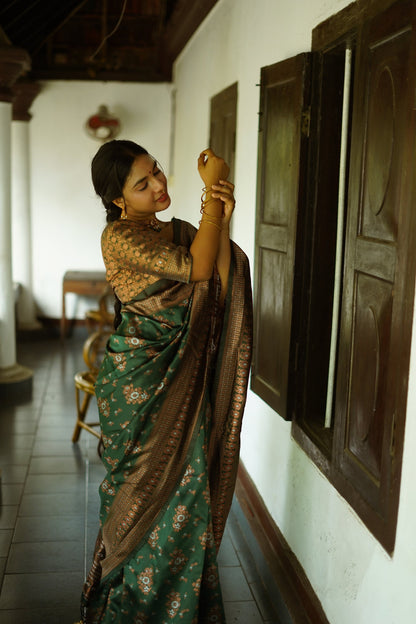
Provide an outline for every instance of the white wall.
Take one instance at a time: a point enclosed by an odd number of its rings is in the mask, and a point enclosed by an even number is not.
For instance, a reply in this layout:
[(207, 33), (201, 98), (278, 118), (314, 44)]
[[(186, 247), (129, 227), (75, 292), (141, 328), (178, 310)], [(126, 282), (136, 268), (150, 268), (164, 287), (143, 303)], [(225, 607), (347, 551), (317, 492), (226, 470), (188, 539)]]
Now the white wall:
[[(416, 406), (416, 347), (413, 343), (401, 496), (395, 553), (389, 557), (351, 509), (292, 439), (290, 426), (253, 394), (249, 393), (242, 438), (242, 458), (277, 524), (304, 568), (332, 624), (409, 624), (415, 622), (416, 600), (413, 586), (416, 575), (416, 550), (413, 545), (416, 522), (416, 495), (412, 480), (416, 470), (416, 426), (413, 416)], [(236, 164), (236, 189), (237, 205), (234, 220), (234, 238), (252, 259), (254, 246), (258, 109), (260, 68), (309, 49), (312, 28), (348, 4), (350, 0), (220, 0), (177, 60), (174, 73), (177, 92), (177, 111), (175, 127), (175, 173), (172, 192), (176, 213), (196, 223), (199, 217), (200, 180), (196, 171), (196, 157), (207, 144), (209, 133), (209, 102), (211, 97), (238, 80), (238, 118)]]
[[(42, 84), (42, 90), (31, 107), (33, 117), (30, 123), (31, 167), (31, 189), (33, 240), (33, 281), (35, 301), (42, 315), (57, 318), (61, 317), (62, 278), (65, 270), (103, 270), (100, 247), (100, 235), (105, 223), (104, 207), (95, 195), (90, 179), (90, 161), (101, 144), (86, 133), (83, 126), (88, 117), (97, 111), (99, 105), (104, 104), (121, 119), (122, 131), (118, 138), (131, 139), (141, 144), (158, 158), (168, 168), (171, 101), (171, 84), (145, 84), (48, 81)], [(86, 307), (91, 307), (91, 302), (81, 301), (74, 295), (67, 295), (67, 314), (76, 310), (77, 316), (82, 318)]]

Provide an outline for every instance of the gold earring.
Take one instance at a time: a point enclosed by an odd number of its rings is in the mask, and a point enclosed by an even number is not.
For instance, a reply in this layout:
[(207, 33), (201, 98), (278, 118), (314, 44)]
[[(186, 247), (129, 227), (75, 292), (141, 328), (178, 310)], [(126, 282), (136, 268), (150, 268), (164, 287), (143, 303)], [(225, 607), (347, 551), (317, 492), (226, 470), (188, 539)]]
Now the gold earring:
[(123, 202), (123, 205), (121, 209), (121, 212), (120, 219), (124, 219), (123, 220), (127, 219), (127, 214), (125, 205)]

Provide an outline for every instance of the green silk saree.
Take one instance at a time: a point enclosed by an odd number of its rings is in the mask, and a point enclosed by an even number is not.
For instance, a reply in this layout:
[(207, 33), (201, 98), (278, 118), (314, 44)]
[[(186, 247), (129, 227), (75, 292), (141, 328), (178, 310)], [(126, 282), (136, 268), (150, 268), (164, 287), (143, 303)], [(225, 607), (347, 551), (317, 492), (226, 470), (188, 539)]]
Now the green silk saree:
[[(102, 457), (107, 473), (100, 487), (101, 508), (100, 525), (92, 567), (84, 586), (82, 601), (82, 621), (89, 624), (164, 624), (180, 622), (184, 624), (225, 623), (216, 557), (233, 495), (239, 456), (239, 438), (251, 358), (252, 308), (248, 262), (243, 252), (233, 243), (229, 285), (224, 309), (218, 305), (218, 276), (207, 282), (189, 283), (189, 246), (195, 231), (188, 223), (174, 219), (174, 243), (161, 242), (151, 233), (138, 233), (116, 225), (109, 236), (112, 258), (104, 256), (110, 281), (122, 283), (115, 250), (130, 248), (140, 248), (140, 291), (134, 293), (134, 280), (129, 282), (131, 299), (123, 304), (121, 323), (109, 341), (96, 386), (104, 450)], [(119, 259), (134, 276), (135, 257), (126, 259), (122, 252)]]

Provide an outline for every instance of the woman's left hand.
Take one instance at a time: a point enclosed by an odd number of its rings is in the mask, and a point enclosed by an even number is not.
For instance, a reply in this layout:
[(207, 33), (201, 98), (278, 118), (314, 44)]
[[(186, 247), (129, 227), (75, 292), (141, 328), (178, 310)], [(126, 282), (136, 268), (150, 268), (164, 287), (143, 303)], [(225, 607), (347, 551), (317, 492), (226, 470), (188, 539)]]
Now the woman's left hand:
[(235, 205), (234, 190), (234, 184), (228, 181), (220, 180), (218, 184), (212, 185), (212, 190), (211, 197), (216, 199), (220, 199), (223, 203), (223, 221), (222, 219), (223, 228), (228, 226), (232, 216), (234, 209)]

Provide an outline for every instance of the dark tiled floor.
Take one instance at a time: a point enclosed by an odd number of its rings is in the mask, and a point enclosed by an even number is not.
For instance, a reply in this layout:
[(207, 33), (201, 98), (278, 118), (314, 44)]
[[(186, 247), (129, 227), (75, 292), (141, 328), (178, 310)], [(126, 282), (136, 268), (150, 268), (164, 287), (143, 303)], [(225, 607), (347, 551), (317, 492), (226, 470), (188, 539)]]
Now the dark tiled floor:
[[(73, 375), (82, 368), (82, 344), (87, 334), (79, 329), (62, 350), (59, 340), (37, 336), (23, 338), (18, 344), (18, 362), (34, 369), (33, 397), (30, 401), (13, 406), (3, 402), (0, 406), (0, 467), (2, 474), (0, 516), (0, 624), (71, 624), (79, 618), (79, 596), (85, 573), (89, 566), (97, 530), (98, 508), (98, 485), (104, 475), (94, 438), (84, 431), (78, 444), (72, 444), (71, 439), (75, 416)], [(242, 512), (235, 500), (219, 555), (220, 572), (228, 624), (278, 624), (279, 620), (253, 562), (238, 516)], [(90, 417), (94, 415), (95, 406), (91, 405)]]

